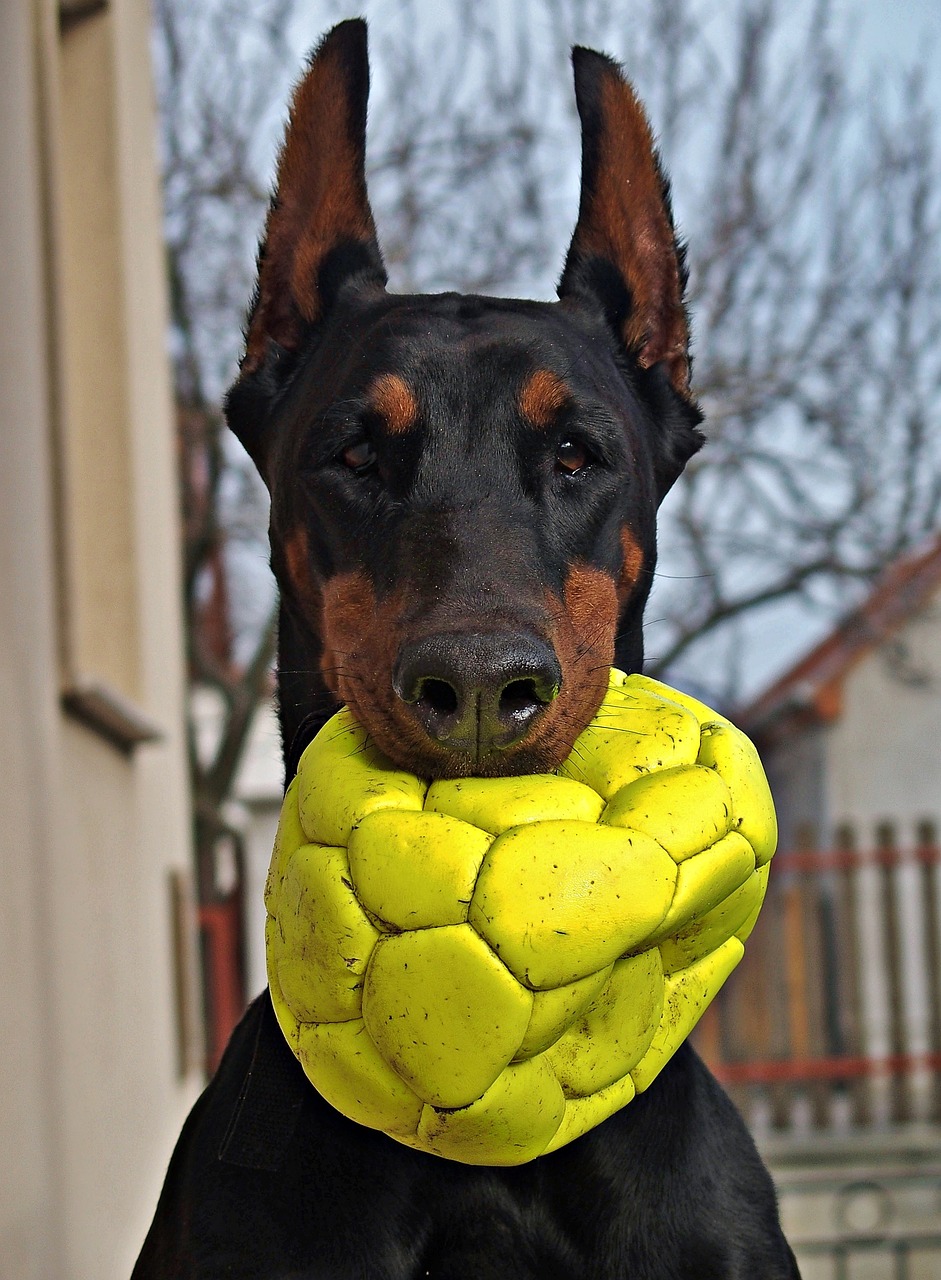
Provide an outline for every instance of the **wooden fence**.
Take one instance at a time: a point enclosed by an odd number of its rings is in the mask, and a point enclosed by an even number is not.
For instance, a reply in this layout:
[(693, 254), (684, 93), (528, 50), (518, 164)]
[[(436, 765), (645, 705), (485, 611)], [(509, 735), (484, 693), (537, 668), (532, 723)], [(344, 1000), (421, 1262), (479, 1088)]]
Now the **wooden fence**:
[(851, 829), (841, 829), (831, 849), (804, 847), (776, 854), (767, 901), (739, 968), (696, 1030), (697, 1047), (755, 1128), (853, 1128), (915, 1120), (941, 1123), (941, 858), (933, 824), (922, 823), (907, 846), (889, 825), (880, 827), (870, 847), (860, 847)]

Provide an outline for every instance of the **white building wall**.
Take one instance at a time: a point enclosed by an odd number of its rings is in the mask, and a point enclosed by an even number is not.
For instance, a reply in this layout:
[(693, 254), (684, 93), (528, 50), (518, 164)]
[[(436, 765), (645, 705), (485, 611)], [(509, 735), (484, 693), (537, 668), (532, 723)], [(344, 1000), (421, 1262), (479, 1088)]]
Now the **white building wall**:
[(267, 986), (265, 960), (265, 923), (264, 888), (275, 839), (283, 794), (283, 768), (280, 732), (273, 700), (269, 700), (257, 711), (234, 789), (236, 798), (243, 808), (241, 825), (244, 836), (245, 860), (245, 898), (246, 978), (247, 992), (251, 998)]
[[(60, 697), (63, 684), (57, 428), (60, 424), (56, 352), (61, 338), (62, 300), (57, 296), (49, 212), (54, 163), (42, 123), (57, 70), (57, 13), (47, 0), (6, 0), (0, 6), (0, 466), (0, 1043), (0, 1276), (4, 1280), (126, 1280), (150, 1220), (173, 1143), (200, 1081), (178, 1070), (169, 875), (191, 865), (182, 708), (183, 683), (177, 518), (170, 395), (165, 356), (165, 307), (146, 6), (115, 0), (90, 21), (107, 22), (122, 110), (115, 145), (122, 233), (115, 270), (123, 285), (124, 348), (108, 355), (121, 362), (127, 396), (121, 424), (126, 433), (131, 483), (112, 497), (133, 530), (131, 570), (139, 584), (134, 638), (140, 711), (162, 731), (160, 741), (126, 753), (65, 713)], [(74, 510), (75, 520), (103, 514)]]
[[(265, 919), (264, 890), (278, 826), (283, 793), (284, 771), (280, 732), (274, 699), (270, 698), (260, 704), (254, 715), (225, 815), (227, 822), (240, 835), (244, 854), (242, 894), (245, 959), (246, 996), (251, 999), (267, 987), (265, 943)], [(224, 711), (215, 691), (199, 687), (191, 693), (191, 714), (197, 730), (198, 749), (204, 761), (209, 761), (217, 750)]]

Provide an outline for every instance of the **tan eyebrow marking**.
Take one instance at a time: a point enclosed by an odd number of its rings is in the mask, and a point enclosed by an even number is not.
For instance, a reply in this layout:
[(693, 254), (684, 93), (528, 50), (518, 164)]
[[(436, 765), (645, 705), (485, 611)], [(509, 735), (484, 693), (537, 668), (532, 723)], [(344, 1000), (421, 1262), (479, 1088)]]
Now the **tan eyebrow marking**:
[(400, 375), (394, 374), (384, 374), (376, 380), (371, 389), (370, 402), (374, 410), (384, 419), (387, 430), (392, 434), (406, 433), (414, 424), (418, 415), (418, 405), (415, 395)]
[(519, 400), (520, 409), (526, 418), (539, 428), (547, 428), (552, 424), (560, 410), (571, 401), (572, 397), (568, 387), (561, 377), (547, 369), (538, 369), (527, 379), (521, 390)]

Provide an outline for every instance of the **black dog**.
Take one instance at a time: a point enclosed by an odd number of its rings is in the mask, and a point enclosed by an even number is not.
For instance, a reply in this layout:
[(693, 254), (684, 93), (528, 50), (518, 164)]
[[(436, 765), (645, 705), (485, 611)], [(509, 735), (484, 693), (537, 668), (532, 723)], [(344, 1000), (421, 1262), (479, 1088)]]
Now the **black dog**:
[[(599, 704), (612, 660), (629, 672), (642, 668), (642, 614), (654, 568), (656, 507), (700, 444), (700, 414), (690, 394), (683, 252), (673, 230), (668, 194), (642, 110), (614, 62), (583, 48), (574, 53), (576, 94), (583, 127), (582, 204), (555, 305), (458, 295), (390, 297), (365, 188), (364, 143), (368, 75), (365, 24), (347, 21), (326, 36), (296, 94), (266, 231), (240, 375), (228, 398), (228, 419), (271, 489), (273, 563), (282, 592), (279, 693), (289, 777), (303, 747), (338, 702), (348, 703), (382, 749), (402, 766), (428, 777), (549, 771), (561, 761)], [(774, 1192), (741, 1119), (689, 1046), (682, 1047), (649, 1090), (592, 1132), (553, 1154), (509, 1170), (470, 1167), (414, 1151), (338, 1115), (308, 1084), (278, 1028), (266, 994), (253, 1004), (185, 1127), (134, 1277), (303, 1277), (336, 1280), (622, 1278), (626, 1280), (784, 1280), (799, 1273), (778, 1225)]]

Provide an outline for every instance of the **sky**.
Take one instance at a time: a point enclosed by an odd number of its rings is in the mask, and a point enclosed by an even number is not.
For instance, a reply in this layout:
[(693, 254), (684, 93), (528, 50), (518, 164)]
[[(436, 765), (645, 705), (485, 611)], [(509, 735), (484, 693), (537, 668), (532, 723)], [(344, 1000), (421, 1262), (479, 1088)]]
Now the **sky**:
[(933, 62), (936, 72), (934, 83), (936, 100), (941, 104), (941, 4), (934, 0), (842, 0), (836, 11), (858, 19), (860, 27), (861, 51), (872, 65), (877, 66), (884, 62), (904, 66), (920, 54), (933, 51)]
[[(837, 20), (844, 19), (856, 43), (849, 59), (862, 86), (870, 76), (898, 73), (922, 58), (929, 70), (927, 85), (929, 100), (934, 103), (941, 123), (941, 0), (836, 0), (833, 11)], [(740, 684), (739, 701), (746, 702), (786, 671), (831, 630), (833, 622), (823, 613), (815, 619), (803, 608), (788, 602), (743, 619), (734, 642), (746, 656), (738, 673)], [(706, 670), (681, 673), (692, 684), (699, 684), (704, 692), (717, 693)], [(716, 661), (727, 663), (727, 643), (724, 637), (716, 647)], [(656, 642), (656, 621), (648, 626), (648, 651)], [(709, 651), (697, 651), (696, 658), (702, 664)], [(722, 1), (714, 6), (721, 22)], [(656, 596), (648, 616), (655, 615)]]

